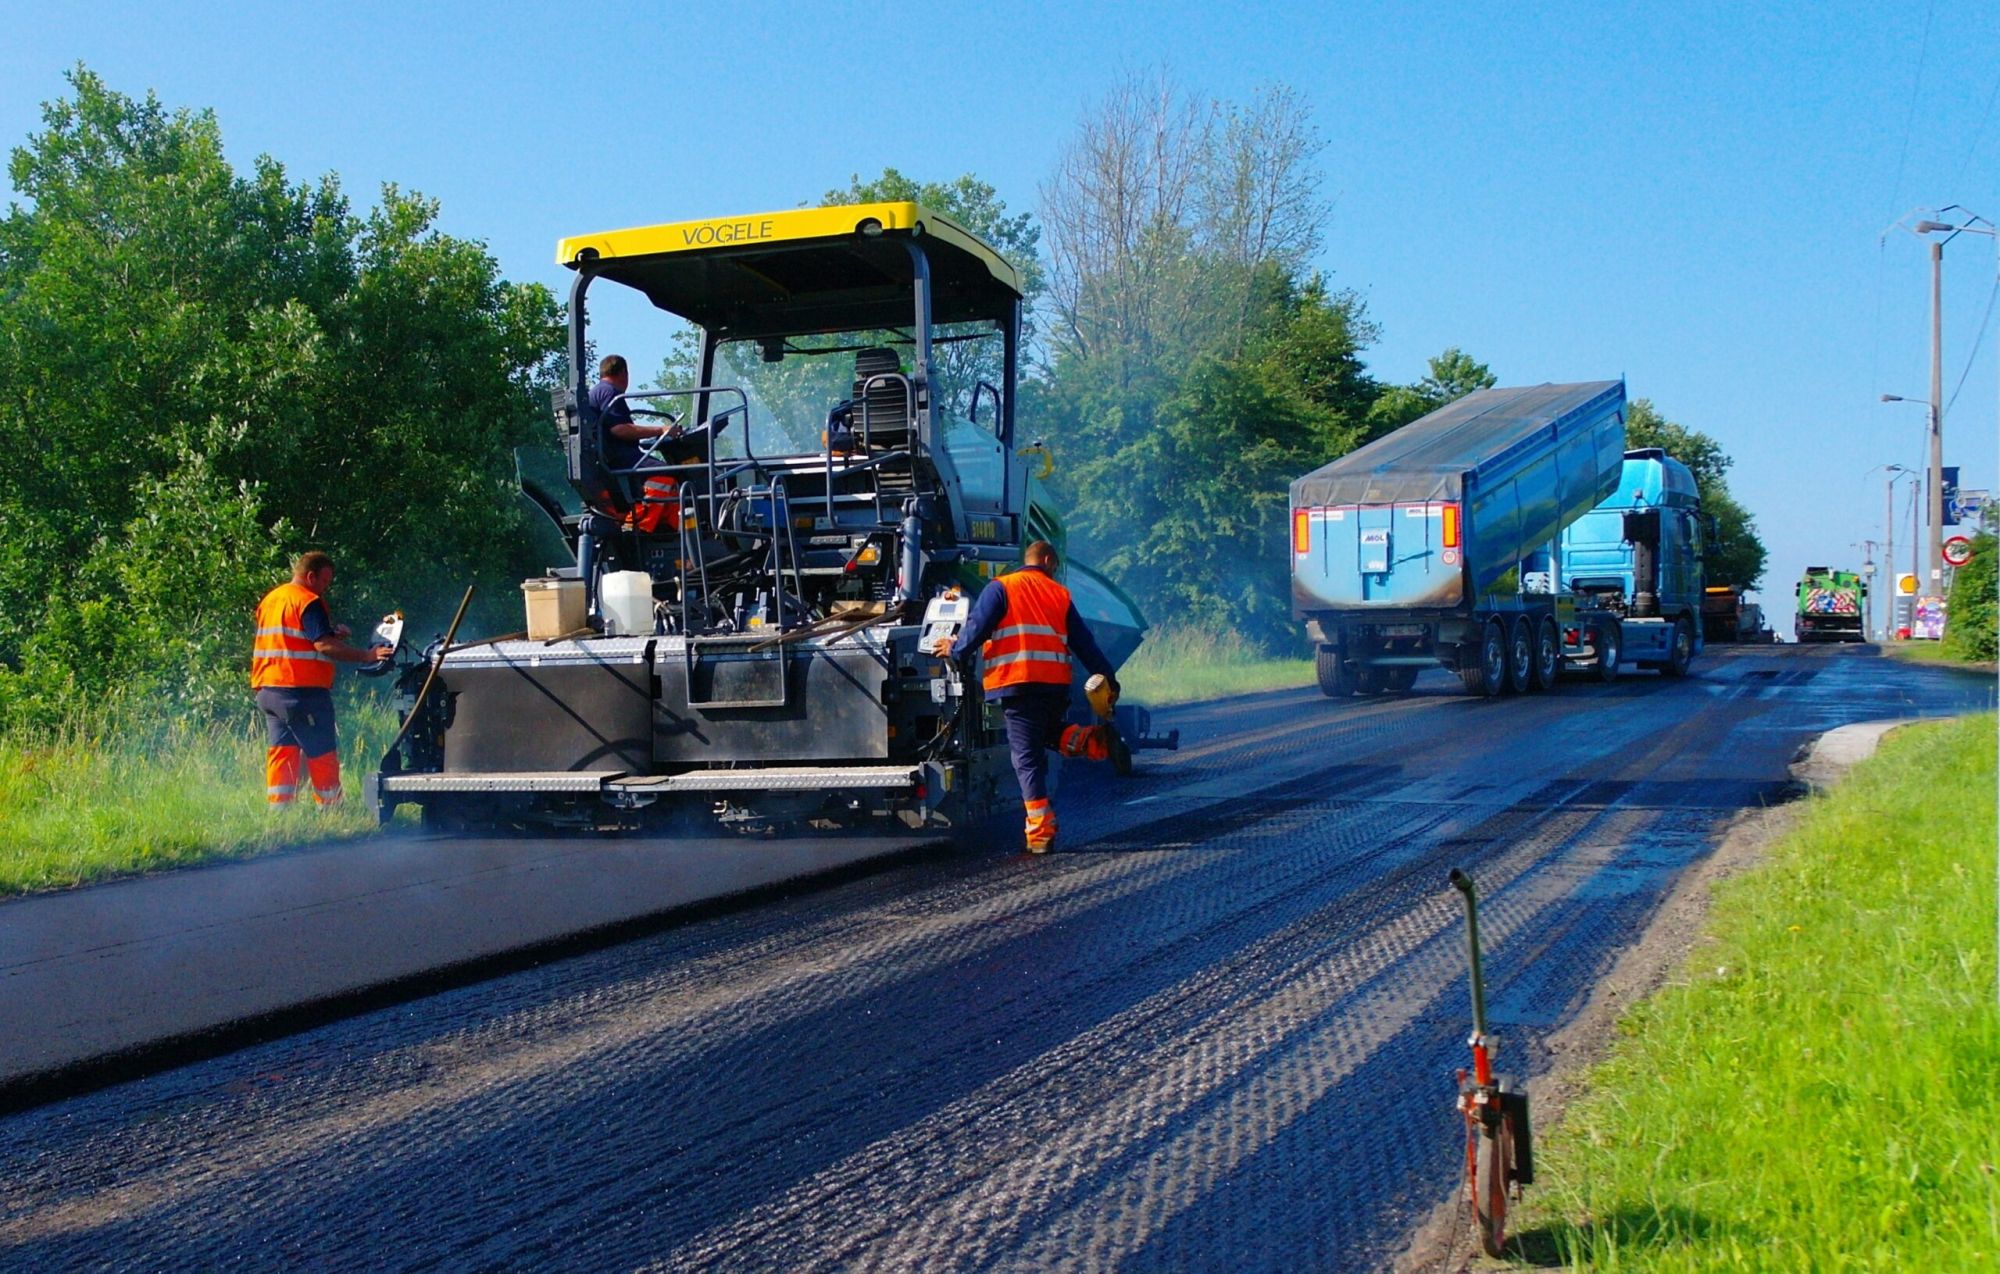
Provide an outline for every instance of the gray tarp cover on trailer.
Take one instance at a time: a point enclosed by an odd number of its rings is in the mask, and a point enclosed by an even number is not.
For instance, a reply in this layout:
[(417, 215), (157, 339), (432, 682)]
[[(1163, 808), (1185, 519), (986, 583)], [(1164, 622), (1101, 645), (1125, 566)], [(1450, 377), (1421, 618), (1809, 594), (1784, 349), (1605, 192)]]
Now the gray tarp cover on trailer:
[(1622, 381), (1602, 381), (1479, 390), (1292, 482), (1291, 503), (1295, 507), (1461, 500), (1465, 475), (1507, 469), (1518, 451), (1544, 442), (1552, 425), (1609, 394), (1623, 395)]

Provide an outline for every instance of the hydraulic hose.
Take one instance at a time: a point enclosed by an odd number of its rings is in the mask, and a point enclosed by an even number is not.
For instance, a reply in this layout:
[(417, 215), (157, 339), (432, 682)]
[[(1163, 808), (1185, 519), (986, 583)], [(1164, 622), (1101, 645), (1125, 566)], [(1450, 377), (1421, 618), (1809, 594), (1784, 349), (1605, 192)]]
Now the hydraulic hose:
[(382, 757), (377, 769), (385, 768), (415, 720), (441, 667), (443, 657), (451, 648), (452, 642), (472, 599), (476, 586), (469, 585), (464, 594), (415, 702)]

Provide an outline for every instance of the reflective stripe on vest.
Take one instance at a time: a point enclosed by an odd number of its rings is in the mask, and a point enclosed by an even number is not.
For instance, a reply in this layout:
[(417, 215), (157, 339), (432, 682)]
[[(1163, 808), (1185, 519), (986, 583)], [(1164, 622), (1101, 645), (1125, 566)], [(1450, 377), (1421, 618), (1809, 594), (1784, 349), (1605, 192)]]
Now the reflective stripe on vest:
[(289, 581), (268, 592), (257, 608), (252, 658), (251, 683), (253, 688), (330, 688), (334, 680), (333, 660), (316, 650), (314, 642), (306, 636), (303, 627), (304, 611), (320, 597), (308, 589)]
[(998, 578), (1006, 592), (1007, 608), (1003, 624), (983, 646), (984, 689), (989, 692), (1024, 684), (1068, 685), (1072, 676), (1068, 649), (1067, 618), (1072, 601), (1068, 590), (1041, 569), (1026, 569)]

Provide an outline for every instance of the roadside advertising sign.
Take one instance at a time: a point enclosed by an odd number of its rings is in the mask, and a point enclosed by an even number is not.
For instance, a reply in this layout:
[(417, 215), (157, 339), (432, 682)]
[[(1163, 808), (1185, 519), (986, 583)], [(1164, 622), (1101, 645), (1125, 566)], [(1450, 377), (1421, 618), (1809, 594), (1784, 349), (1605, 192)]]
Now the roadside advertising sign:
[(1971, 560), (1973, 550), (1972, 541), (1966, 536), (1952, 536), (1944, 541), (1942, 548), (1942, 556), (1945, 563), (1954, 568), (1963, 566)]
[(1942, 640), (1946, 618), (1946, 605), (1943, 597), (1925, 596), (1917, 600), (1912, 632), (1914, 638), (1924, 640)]
[(1939, 471), (1941, 476), (1940, 489), (1943, 507), (1949, 509), (1956, 500), (1959, 492), (1959, 466), (1942, 466)]
[(1896, 593), (1903, 595), (1914, 595), (1917, 590), (1917, 579), (1914, 573), (1903, 572), (1896, 576)]

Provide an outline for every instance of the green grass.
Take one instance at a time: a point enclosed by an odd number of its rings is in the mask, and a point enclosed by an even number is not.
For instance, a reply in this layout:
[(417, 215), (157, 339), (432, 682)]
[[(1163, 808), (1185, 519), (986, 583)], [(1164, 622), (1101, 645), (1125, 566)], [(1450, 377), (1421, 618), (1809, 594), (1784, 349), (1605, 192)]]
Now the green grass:
[(1120, 689), (1134, 701), (1151, 706), (1188, 702), (1268, 690), (1312, 685), (1316, 676), (1310, 659), (1281, 659), (1266, 657), (1238, 637), (1195, 628), (1168, 628), (1151, 631), (1133, 658), (1119, 672)]
[(1714, 940), (1697, 946), (1683, 980), (1638, 1007), (1621, 1026), (1624, 1036), (1538, 1153), (1535, 1213), (1521, 1217), (1524, 1248), (1595, 1270), (1956, 1270), (1993, 1267), (2000, 1259), (2000, 1023), (1995, 1004), (1995, 716), (1988, 714), (1897, 731), (1832, 794), (1812, 800), (1762, 868), (1720, 886), (1709, 923)]
[(1881, 643), (1882, 652), (1892, 657), (1914, 662), (1955, 667), (1991, 670), (1994, 665), (1989, 661), (1967, 660), (1950, 653), (1943, 641), (1921, 641), (1914, 640)]
[(392, 711), (370, 704), (346, 704), (340, 718), (345, 805), (323, 813), (307, 799), (276, 815), (265, 809), (262, 728), (180, 724), (72, 726), (49, 732), (20, 732), (0, 737), (0, 894), (53, 889), (221, 857), (248, 855), (291, 844), (362, 834), (375, 828), (375, 817), (358, 801), (361, 776), (372, 768), (396, 728)]
[[(262, 727), (248, 718), (237, 728), (152, 722), (75, 724), (57, 731), (0, 733), (0, 895), (59, 888), (223, 857), (245, 856), (292, 844), (365, 834), (376, 824), (358, 800), (361, 776), (370, 770), (396, 729), (393, 712), (364, 697), (340, 707), (341, 746), (348, 803), (340, 810), (322, 813), (305, 802), (275, 817), (265, 809)], [(1150, 706), (1312, 684), (1312, 662), (1265, 658), (1235, 638), (1186, 629), (1153, 634), (1119, 677), (1127, 693)]]

